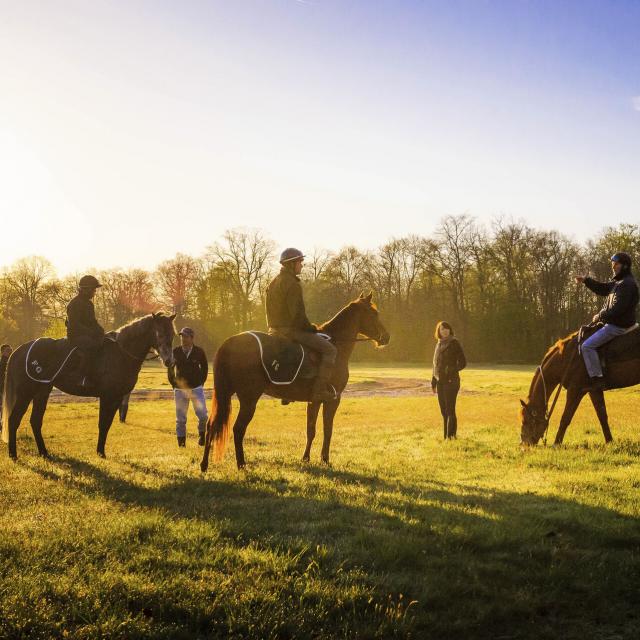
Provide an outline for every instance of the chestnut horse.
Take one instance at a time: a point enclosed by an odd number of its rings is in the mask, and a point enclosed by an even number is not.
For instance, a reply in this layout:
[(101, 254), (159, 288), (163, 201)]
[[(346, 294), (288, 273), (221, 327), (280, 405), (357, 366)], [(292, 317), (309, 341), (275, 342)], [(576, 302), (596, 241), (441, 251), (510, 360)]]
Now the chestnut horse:
[(310, 380), (297, 380), (286, 386), (273, 385), (267, 378), (263, 369), (258, 343), (249, 333), (238, 334), (227, 339), (219, 348), (214, 358), (214, 392), (201, 468), (204, 473), (207, 469), (211, 445), (214, 442), (214, 460), (222, 459), (228, 438), (232, 394), (237, 394), (240, 404), (239, 412), (233, 427), (236, 461), (239, 469), (245, 466), (243, 441), (247, 427), (252, 419), (259, 399), (263, 393), (284, 400), (307, 402), (307, 444), (302, 460), (309, 461), (312, 443), (316, 432), (316, 423), (321, 404), (323, 408), (324, 439), (321, 456), (322, 462), (329, 463), (329, 450), (333, 427), (334, 417), (340, 403), (340, 396), (349, 379), (348, 362), (360, 334), (380, 346), (388, 344), (389, 334), (380, 321), (376, 307), (372, 302), (372, 294), (362, 296), (350, 303), (330, 320), (319, 327), (320, 331), (330, 336), (338, 351), (334, 370), (330, 381), (337, 393), (336, 400), (322, 403), (309, 401)]
[[(588, 391), (589, 380), (583, 360), (578, 348), (579, 332), (576, 332), (560, 340), (548, 350), (541, 364), (536, 370), (532, 380), (527, 401), (521, 400), (520, 418), (521, 422), (521, 441), (525, 444), (537, 444), (540, 439), (546, 436), (551, 415), (559, 394), (563, 387), (567, 390), (566, 402), (554, 444), (561, 444), (567, 429), (583, 397), (588, 393), (597, 415), (603, 432), (605, 442), (610, 443), (613, 439), (609, 424), (603, 391)], [(626, 359), (608, 362), (606, 374), (607, 388), (614, 389), (632, 386), (640, 383), (640, 359)], [(555, 389), (555, 398), (551, 400)]]

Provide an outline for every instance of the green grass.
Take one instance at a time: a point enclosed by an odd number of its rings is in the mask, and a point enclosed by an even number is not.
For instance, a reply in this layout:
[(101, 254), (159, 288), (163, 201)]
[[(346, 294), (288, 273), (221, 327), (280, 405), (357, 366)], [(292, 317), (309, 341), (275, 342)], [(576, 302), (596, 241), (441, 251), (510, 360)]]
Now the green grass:
[[(562, 448), (520, 449), (516, 419), (519, 395), (525, 394), (532, 368), (475, 368), (464, 373), (463, 386), (472, 392), (459, 398), (460, 439), (443, 443), (436, 399), (430, 396), (345, 399), (336, 420), (331, 469), (318, 464), (321, 429), (309, 465), (299, 462), (304, 445), (304, 405), (282, 406), (268, 398), (261, 403), (245, 440), (248, 471), (237, 472), (232, 451), (204, 477), (199, 472), (200, 449), (196, 443), (193, 417), (186, 449), (178, 450), (173, 431), (173, 407), (170, 401), (131, 402), (129, 425), (114, 424), (107, 445), (108, 460), (95, 457), (97, 408), (91, 404), (52, 404), (44, 432), (53, 460), (38, 459), (27, 423), (20, 428), (18, 463), (9, 462), (4, 449), (0, 458), (0, 638), (201, 638), (212, 637), (257, 638), (636, 638), (640, 624), (640, 497), (638, 399), (633, 390), (608, 394), (615, 444), (605, 447), (591, 407), (581, 407)], [(427, 371), (419, 368), (355, 366), (355, 377), (376, 382), (381, 376), (419, 378)]]

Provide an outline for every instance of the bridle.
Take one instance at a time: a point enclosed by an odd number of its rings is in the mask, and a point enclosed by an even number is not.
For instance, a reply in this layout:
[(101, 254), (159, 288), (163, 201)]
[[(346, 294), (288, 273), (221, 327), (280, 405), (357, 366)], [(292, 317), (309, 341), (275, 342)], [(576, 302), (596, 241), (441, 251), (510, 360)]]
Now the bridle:
[(542, 367), (542, 364), (537, 367), (543, 385), (544, 401), (544, 415), (545, 429), (543, 435), (543, 442), (546, 447), (547, 441), (547, 437), (550, 421), (552, 415), (567, 377), (568, 373), (579, 350), (579, 335), (576, 349), (573, 353), (571, 358), (567, 366), (564, 371), (554, 396), (551, 407), (548, 406), (549, 399), (547, 393), (547, 386)]
[[(160, 358), (160, 354), (157, 350), (158, 347), (152, 345), (145, 355), (143, 357), (137, 356), (133, 354), (124, 347), (116, 338), (114, 341), (120, 350), (126, 355), (133, 360), (140, 363), (153, 360)], [(156, 339), (156, 343), (159, 342), (157, 332), (154, 328), (154, 332)], [(155, 353), (151, 357), (147, 357), (152, 349)]]

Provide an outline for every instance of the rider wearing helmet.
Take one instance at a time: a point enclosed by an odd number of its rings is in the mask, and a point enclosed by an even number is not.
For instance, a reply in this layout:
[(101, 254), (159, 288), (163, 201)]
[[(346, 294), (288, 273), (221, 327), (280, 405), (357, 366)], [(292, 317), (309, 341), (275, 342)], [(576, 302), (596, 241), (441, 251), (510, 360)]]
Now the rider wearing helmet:
[(609, 282), (600, 282), (586, 276), (577, 276), (575, 281), (584, 283), (590, 290), (599, 295), (607, 297), (602, 309), (593, 318), (593, 323), (601, 323), (605, 324), (582, 344), (582, 352), (586, 367), (591, 380), (590, 390), (603, 390), (605, 386), (603, 374), (597, 349), (614, 338), (627, 332), (636, 324), (636, 310), (639, 300), (638, 286), (634, 277), (631, 272), (632, 259), (630, 255), (624, 252), (618, 252), (611, 257), (613, 276)]
[(283, 336), (310, 348), (322, 355), (317, 377), (312, 392), (312, 401), (327, 401), (334, 400), (336, 396), (328, 390), (328, 384), (338, 351), (331, 342), (317, 334), (317, 328), (307, 319), (299, 275), (302, 269), (304, 256), (302, 252), (293, 248), (283, 250), (280, 258), (281, 270), (268, 286), (266, 293), (266, 311), (269, 333)]
[(85, 379), (91, 363), (95, 360), (98, 351), (101, 347), (105, 333), (103, 328), (96, 319), (95, 310), (92, 300), (97, 289), (102, 286), (93, 275), (84, 275), (79, 282), (78, 294), (70, 302), (67, 307), (67, 315), (66, 324), (69, 343), (74, 346), (84, 355), (83, 366)]

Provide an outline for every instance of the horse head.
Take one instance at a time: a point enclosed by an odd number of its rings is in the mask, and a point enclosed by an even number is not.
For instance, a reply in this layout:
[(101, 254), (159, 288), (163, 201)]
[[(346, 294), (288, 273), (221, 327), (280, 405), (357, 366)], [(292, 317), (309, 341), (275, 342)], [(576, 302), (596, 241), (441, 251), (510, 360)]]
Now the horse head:
[(174, 323), (176, 314), (168, 315), (163, 312), (152, 313), (154, 336), (154, 340), (153, 347), (158, 353), (163, 363), (167, 367), (174, 365), (173, 348), (173, 340), (176, 334)]
[(521, 406), (520, 411), (521, 433), (521, 443), (528, 445), (535, 445), (543, 437), (548, 425), (548, 420), (545, 409), (533, 407), (530, 403), (520, 400)]
[(375, 341), (378, 347), (386, 346), (390, 340), (390, 335), (380, 320), (377, 308), (372, 301), (373, 295), (373, 291), (366, 295), (363, 292), (355, 302), (360, 311), (359, 319), (358, 332), (366, 337)]

